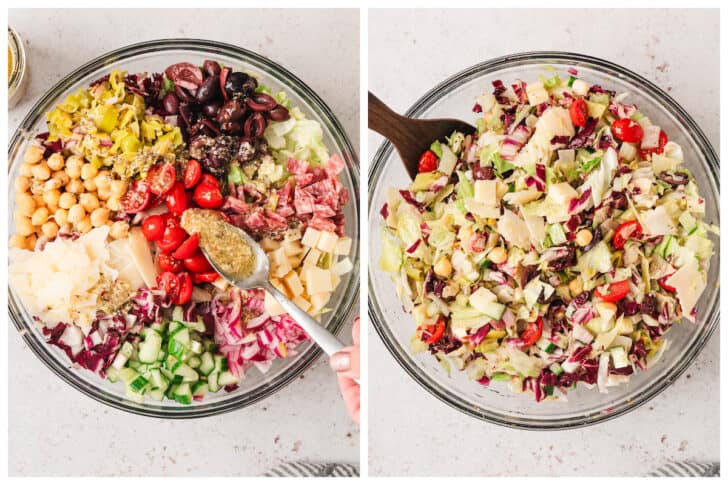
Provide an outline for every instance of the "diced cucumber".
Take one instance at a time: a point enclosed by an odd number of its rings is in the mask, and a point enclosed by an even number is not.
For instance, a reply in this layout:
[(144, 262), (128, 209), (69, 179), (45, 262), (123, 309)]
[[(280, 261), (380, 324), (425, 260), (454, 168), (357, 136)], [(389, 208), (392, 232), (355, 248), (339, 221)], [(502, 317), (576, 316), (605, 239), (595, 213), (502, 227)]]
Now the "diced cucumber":
[(137, 360), (133, 360), (131, 358), (128, 362), (127, 360), (127, 367), (137, 370), (138, 370), (141, 365), (142, 367), (142, 363)]
[(512, 376), (510, 374), (500, 372), (502, 373), (495, 373), (489, 378), (493, 381), (506, 381), (504, 382), (510, 381)]
[(193, 368), (186, 364), (182, 364), (175, 370), (175, 375), (182, 376), (183, 378), (183, 382), (194, 382), (199, 380), (199, 375)]
[(484, 314), (491, 318), (495, 320), (500, 320), (502, 316), (506, 309), (506, 306), (496, 301), (488, 302), (481, 310)]
[(181, 404), (191, 404), (192, 400), (192, 395), (189, 383), (183, 383), (175, 388), (174, 395), (174, 399)]
[(161, 370), (155, 369), (150, 372), (150, 381), (152, 385), (153, 389), (160, 389), (163, 393), (169, 386), (169, 380), (164, 376), (162, 374)]
[(191, 385), (191, 391), (194, 397), (204, 397), (207, 393), (209, 389), (208, 384), (202, 381), (199, 381)]
[(183, 361), (173, 355), (167, 355), (164, 363), (164, 367), (171, 372), (175, 373), (178, 368), (183, 365)]
[(114, 383), (118, 381), (120, 377), (119, 374), (119, 370), (112, 366), (107, 369), (106, 370), (106, 377), (110, 382)]
[(175, 306), (173, 310), (172, 316), (172, 320), (175, 321), (180, 322), (184, 321), (184, 312), (183, 307), (179, 306)]
[(214, 371), (220, 373), (224, 371), (228, 370), (227, 358), (221, 355), (218, 354), (214, 356), (214, 363), (215, 361)]
[(191, 368), (196, 369), (200, 366), (201, 362), (200, 358), (196, 356), (191, 356), (187, 361), (187, 366), (188, 364)]
[(207, 381), (210, 392), (215, 392), (219, 391), (220, 387), (221, 387), (218, 381), (219, 373), (217, 372), (213, 372), (207, 376)]
[(239, 382), (239, 378), (234, 375), (229, 371), (224, 371), (219, 375), (218, 382), (220, 386), (224, 386), (236, 384)]
[(190, 351), (194, 354), (201, 354), (203, 349), (202, 344), (200, 341), (196, 340), (192, 340), (190, 344)]
[(168, 331), (167, 329), (168, 334), (172, 334), (178, 329), (183, 326), (181, 322), (179, 321), (173, 320), (169, 322), (168, 327)]
[(162, 336), (153, 330), (149, 330), (146, 334), (145, 339), (139, 346), (139, 361), (145, 363), (152, 363), (157, 360), (162, 343)]
[(204, 352), (200, 358), (201, 362), (198, 371), (203, 375), (208, 375), (212, 372), (215, 367), (215, 363), (212, 354), (209, 352)]
[(133, 347), (131, 343), (125, 341), (122, 345), (112, 364), (112, 367), (118, 370), (124, 367), (129, 358), (133, 352)]
[(561, 375), (564, 371), (564, 370), (561, 365), (557, 362), (555, 362), (550, 366), (550, 370), (557, 376)]
[(126, 367), (119, 370), (119, 376), (120, 380), (126, 384), (131, 382), (139, 376), (139, 373), (135, 369)]
[(196, 322), (184, 322), (185, 326), (189, 328), (189, 329), (200, 333), (204, 333), (206, 331), (206, 327), (204, 323), (205, 322), (198, 321), (194, 321)]
[(190, 342), (190, 334), (189, 329), (184, 326), (182, 326), (172, 333), (170, 335), (170, 341), (174, 341), (178, 342), (184, 346), (185, 348), (189, 348)]
[(129, 383), (129, 387), (135, 392), (143, 394), (149, 382), (144, 376), (138, 375), (134, 380)]
[(157, 401), (162, 401), (164, 397), (164, 390), (160, 389), (151, 389), (153, 390), (149, 391), (148, 396)]

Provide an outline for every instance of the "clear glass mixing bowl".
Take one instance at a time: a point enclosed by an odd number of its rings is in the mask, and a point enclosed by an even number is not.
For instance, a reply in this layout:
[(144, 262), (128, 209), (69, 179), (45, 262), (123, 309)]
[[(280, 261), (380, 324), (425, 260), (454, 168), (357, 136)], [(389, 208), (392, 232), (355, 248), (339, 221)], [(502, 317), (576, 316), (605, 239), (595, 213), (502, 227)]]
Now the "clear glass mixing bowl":
[[(294, 106), (299, 106), (309, 118), (321, 123), (325, 143), (331, 153), (339, 153), (347, 165), (341, 176), (342, 182), (351, 193), (351, 201), (344, 209), (346, 219), (345, 232), (353, 240), (352, 257), (354, 268), (342, 281), (331, 301), (336, 303), (334, 310), (325, 316), (322, 323), (335, 334), (354, 313), (359, 291), (359, 200), (358, 159), (356, 153), (338, 120), (321, 98), (293, 74), (265, 57), (235, 46), (202, 40), (171, 39), (139, 43), (111, 52), (91, 61), (72, 72), (53, 87), (36, 103), (12, 137), (9, 147), (9, 181), (17, 176), (25, 149), (36, 134), (46, 131), (44, 114), (69, 94), (117, 68), (130, 72), (160, 72), (173, 63), (185, 61), (201, 65), (205, 59), (214, 59), (228, 66), (254, 74), (260, 81), (276, 90), (286, 90)], [(187, 418), (218, 414), (252, 404), (272, 394), (293, 380), (320, 355), (319, 348), (308, 342), (298, 347), (296, 356), (276, 360), (266, 375), (252, 369), (234, 392), (210, 394), (202, 401), (185, 406), (169, 401), (158, 402), (148, 399), (142, 404), (126, 399), (122, 383), (113, 384), (86, 370), (74, 368), (63, 351), (47, 344), (10, 287), (9, 292), (9, 314), (14, 324), (31, 350), (55, 373), (69, 384), (89, 396), (113, 407), (139, 414), (169, 418)], [(9, 221), (15, 209), (14, 189), (10, 183), (9, 200)]]
[[(531, 393), (517, 394), (511, 392), (505, 383), (495, 382), (486, 388), (468, 379), (464, 373), (455, 370), (449, 375), (429, 353), (410, 354), (410, 339), (415, 329), (412, 317), (404, 311), (388, 274), (377, 268), (381, 245), (381, 218), (379, 212), (386, 199), (387, 187), (404, 187), (410, 182), (401, 162), (389, 143), (385, 142), (374, 156), (369, 173), (369, 317), (385, 345), (406, 372), (425, 389), (444, 402), (469, 415), (501, 425), (531, 429), (559, 429), (581, 427), (616, 417), (640, 406), (669, 386), (687, 368), (703, 347), (719, 323), (719, 254), (714, 255), (708, 277), (708, 286), (697, 305), (699, 320), (694, 324), (684, 321), (670, 330), (668, 334), (671, 345), (657, 363), (646, 372), (637, 372), (626, 386), (610, 388), (608, 395), (582, 386), (568, 394), (568, 402), (535, 402)], [(540, 75), (549, 76), (548, 66), (555, 68), (564, 77), (569, 66), (578, 69), (580, 76), (607, 89), (630, 93), (628, 101), (635, 104), (683, 148), (686, 166), (692, 171), (706, 200), (706, 220), (717, 225), (719, 221), (719, 165), (717, 156), (704, 134), (685, 110), (655, 84), (628, 70), (603, 60), (578, 54), (554, 52), (531, 52), (502, 57), (469, 68), (451, 77), (429, 91), (406, 112), (407, 116), (418, 118), (458, 118), (466, 121), (474, 119), (471, 109), (477, 96), (490, 89), (492, 80), (534, 80)]]

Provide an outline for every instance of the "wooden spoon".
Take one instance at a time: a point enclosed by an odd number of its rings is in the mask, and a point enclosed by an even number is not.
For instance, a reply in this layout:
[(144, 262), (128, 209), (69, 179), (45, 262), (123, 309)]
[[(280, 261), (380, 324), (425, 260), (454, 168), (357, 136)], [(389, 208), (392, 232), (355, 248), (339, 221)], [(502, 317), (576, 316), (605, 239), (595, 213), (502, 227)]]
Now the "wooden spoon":
[(456, 119), (437, 119), (423, 120), (404, 117), (394, 112), (373, 94), (368, 92), (368, 126), (389, 140), (398, 152), (410, 177), (414, 179), (418, 172), (418, 163), (421, 156), (429, 148), (433, 141), (440, 140), (456, 131), (462, 132), (466, 135), (474, 133), (476, 129), (472, 125)]

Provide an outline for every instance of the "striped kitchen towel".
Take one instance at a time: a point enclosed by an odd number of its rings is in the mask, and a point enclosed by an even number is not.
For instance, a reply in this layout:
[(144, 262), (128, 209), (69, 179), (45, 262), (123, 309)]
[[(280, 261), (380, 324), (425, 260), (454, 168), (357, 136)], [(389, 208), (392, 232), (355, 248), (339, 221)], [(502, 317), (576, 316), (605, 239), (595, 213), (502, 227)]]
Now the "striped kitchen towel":
[(655, 471), (649, 474), (649, 476), (658, 477), (716, 477), (720, 476), (720, 463), (701, 463), (686, 461), (684, 462), (671, 462), (659, 468)]
[(311, 463), (299, 461), (293, 462), (285, 462), (274, 468), (265, 474), (266, 477), (359, 477), (359, 470), (358, 466), (350, 464), (332, 463)]

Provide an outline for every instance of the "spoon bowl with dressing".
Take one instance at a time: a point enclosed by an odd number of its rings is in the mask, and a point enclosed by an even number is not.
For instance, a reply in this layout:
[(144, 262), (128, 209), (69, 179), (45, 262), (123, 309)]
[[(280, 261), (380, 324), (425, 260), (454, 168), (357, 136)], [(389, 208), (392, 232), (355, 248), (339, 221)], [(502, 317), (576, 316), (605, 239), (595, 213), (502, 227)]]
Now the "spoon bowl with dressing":
[(330, 332), (319, 324), (317, 320), (301, 309), (271, 283), (269, 278), (270, 266), (267, 254), (254, 239), (243, 230), (224, 221), (218, 212), (199, 209), (187, 209), (181, 217), (182, 227), (190, 234), (199, 233), (199, 246), (213, 268), (231, 284), (242, 290), (261, 288), (269, 292), (315, 343), (319, 345), (327, 354), (331, 355), (343, 349), (344, 345)]

